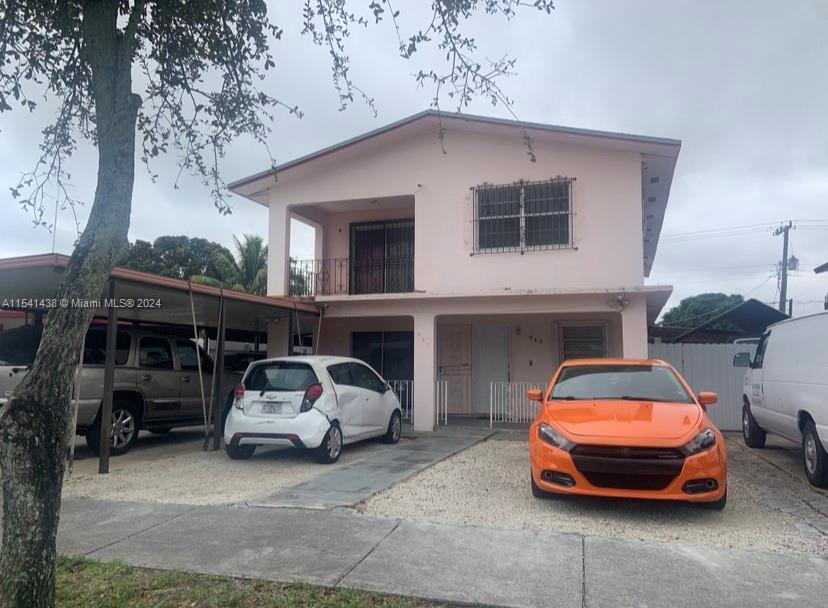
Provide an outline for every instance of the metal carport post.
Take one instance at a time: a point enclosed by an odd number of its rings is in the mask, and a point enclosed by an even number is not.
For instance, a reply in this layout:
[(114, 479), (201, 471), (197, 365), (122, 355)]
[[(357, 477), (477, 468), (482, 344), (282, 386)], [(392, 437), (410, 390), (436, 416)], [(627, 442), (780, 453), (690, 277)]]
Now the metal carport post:
[[(117, 291), (117, 280), (109, 279), (109, 299), (107, 306), (106, 344), (104, 378), (103, 402), (101, 406), (99, 464), (98, 470), (99, 474), (107, 474), (109, 470), (110, 448), (112, 428), (111, 422), (113, 399), (115, 358), (116, 353), (117, 319), (118, 312), (115, 303)], [(76, 440), (73, 435), (72, 440)]]

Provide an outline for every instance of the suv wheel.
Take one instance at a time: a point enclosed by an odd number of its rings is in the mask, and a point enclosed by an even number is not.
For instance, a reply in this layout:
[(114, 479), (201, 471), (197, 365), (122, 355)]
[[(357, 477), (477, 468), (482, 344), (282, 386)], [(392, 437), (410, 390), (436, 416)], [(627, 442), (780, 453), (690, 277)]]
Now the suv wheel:
[(759, 426), (751, 413), (749, 403), (745, 401), (742, 412), (742, 429), (744, 442), (748, 447), (755, 448), (764, 448), (766, 441), (766, 431)]
[[(140, 427), (140, 416), (135, 406), (131, 403), (113, 402), (111, 422), (112, 429), (111, 433), (110, 456), (117, 456), (128, 452), (137, 440)], [(100, 411), (95, 422), (88, 430), (86, 436), (87, 445), (96, 455), (100, 453)]]
[(324, 437), (321, 444), (315, 449), (315, 454), (318, 461), (325, 464), (331, 464), (336, 462), (339, 458), (341, 454), (343, 440), (341, 430), (337, 423), (333, 422)]
[(802, 441), (803, 461), (806, 476), (811, 484), (818, 487), (828, 487), (828, 455), (822, 445), (813, 422), (808, 420), (803, 431)]

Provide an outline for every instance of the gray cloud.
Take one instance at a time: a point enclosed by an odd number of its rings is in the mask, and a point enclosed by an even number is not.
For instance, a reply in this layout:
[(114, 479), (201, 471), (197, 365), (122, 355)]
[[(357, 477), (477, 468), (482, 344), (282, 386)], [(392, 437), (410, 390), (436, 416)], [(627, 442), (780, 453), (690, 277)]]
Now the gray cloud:
[[(625, 2), (560, 0), (550, 18), (527, 13), (508, 24), (480, 14), (470, 25), (483, 53), (490, 58), (507, 53), (518, 58), (518, 74), (504, 82), (519, 117), (525, 120), (680, 138), (683, 144), (664, 228), (664, 235), (792, 219), (828, 220), (828, 88), (823, 71), (828, 62), (828, 7), (819, 0), (784, 3), (748, 0), (726, 2), (631, 0)], [(274, 21), (286, 29), (284, 39), (274, 44), (278, 67), (264, 86), (287, 103), (303, 107), (303, 120), (279, 114), (269, 148), (281, 162), (421, 110), (429, 105), (433, 91), (416, 88), (412, 73), (440, 59), (435, 51), (408, 62), (396, 56), (396, 36), (389, 24), (355, 30), (351, 49), (353, 78), (376, 100), (378, 118), (359, 102), (343, 113), (331, 84), (327, 52), (301, 36), (301, 1), (271, 3)], [(662, 241), (650, 281), (675, 285), (671, 303), (700, 291), (748, 292), (768, 278), (781, 252), (781, 241), (767, 231), (727, 238)], [(152, 239), (163, 234), (189, 234), (232, 244), (232, 235), (247, 232), (266, 235), (266, 209), (236, 198), (232, 217), (219, 217), (200, 182), (183, 178), (179, 190), (173, 189), (174, 157), (158, 161), (160, 179), (155, 184), (138, 168), (130, 238)], [(7, 205), (0, 231), (0, 257), (52, 251), (52, 234), (30, 228), (29, 218), (4, 193), (35, 160), (38, 131), (51, 116), (48, 106), (31, 115), (17, 111), (0, 117), (0, 199)], [(812, 267), (828, 260), (828, 231), (802, 228), (792, 232), (792, 252), (803, 261), (803, 271), (791, 279), (789, 291), (798, 312), (815, 312), (828, 288), (828, 278), (812, 275)], [(227, 181), (267, 167), (266, 151), (244, 139), (233, 144), (221, 167)], [(87, 145), (73, 159), (74, 190), (80, 198), (92, 200), (96, 155)], [(55, 239), (57, 251), (69, 252), (75, 235), (70, 215), (62, 214)], [(427, 18), (426, 6), (403, 9), (403, 29), (415, 29)], [(504, 109), (478, 100), (469, 111), (508, 118)], [(775, 298), (775, 278), (752, 295), (768, 302)]]

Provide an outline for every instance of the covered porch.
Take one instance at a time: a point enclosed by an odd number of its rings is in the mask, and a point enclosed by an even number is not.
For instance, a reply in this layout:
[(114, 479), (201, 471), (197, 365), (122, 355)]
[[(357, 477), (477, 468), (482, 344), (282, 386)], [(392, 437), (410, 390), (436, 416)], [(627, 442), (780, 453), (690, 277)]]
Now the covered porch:
[(646, 320), (656, 317), (670, 291), (644, 290), (634, 293), (552, 294), (445, 298), (410, 296), (328, 303), (316, 340), (317, 353), (355, 357), (365, 360), (390, 381), (416, 431), (430, 431), (449, 420), (474, 419), (505, 423), (526, 423), (534, 417), (534, 405), (524, 398), (527, 388), (545, 386), (557, 366), (566, 359), (589, 357), (620, 357), (643, 358), (647, 356)]

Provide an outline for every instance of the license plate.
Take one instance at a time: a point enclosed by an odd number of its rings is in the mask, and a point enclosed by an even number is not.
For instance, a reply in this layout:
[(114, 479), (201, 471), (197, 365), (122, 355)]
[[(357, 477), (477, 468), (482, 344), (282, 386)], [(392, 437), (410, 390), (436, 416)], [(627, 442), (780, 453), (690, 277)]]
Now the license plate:
[(283, 403), (264, 403), (261, 410), (263, 414), (282, 414), (282, 409)]

